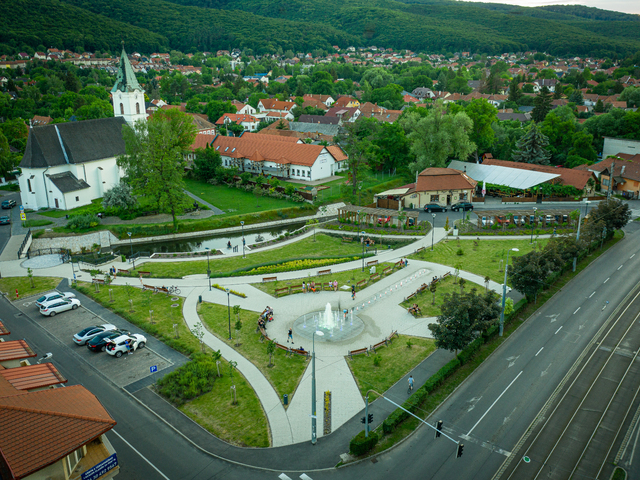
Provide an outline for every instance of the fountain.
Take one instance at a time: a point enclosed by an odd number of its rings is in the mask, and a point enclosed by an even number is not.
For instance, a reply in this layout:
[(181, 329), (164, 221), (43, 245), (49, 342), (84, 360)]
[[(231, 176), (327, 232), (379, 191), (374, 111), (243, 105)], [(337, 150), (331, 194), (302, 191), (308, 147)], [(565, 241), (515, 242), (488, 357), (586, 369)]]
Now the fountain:
[[(310, 339), (313, 331), (320, 330), (326, 334), (322, 337), (317, 337), (315, 341), (326, 342), (335, 342), (349, 339), (361, 333), (364, 329), (364, 323), (359, 317), (355, 316), (352, 310), (349, 316), (349, 310), (337, 311), (333, 311), (330, 303), (327, 303), (323, 311), (310, 312), (298, 318), (294, 323), (294, 330), (303, 337)], [(307, 330), (307, 322), (308, 318), (312, 323)]]

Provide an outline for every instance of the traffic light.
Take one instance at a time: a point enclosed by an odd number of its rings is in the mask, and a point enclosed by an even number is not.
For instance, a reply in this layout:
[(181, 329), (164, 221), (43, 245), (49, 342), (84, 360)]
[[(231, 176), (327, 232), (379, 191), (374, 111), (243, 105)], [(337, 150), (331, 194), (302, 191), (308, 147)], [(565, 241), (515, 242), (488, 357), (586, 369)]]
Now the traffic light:
[(365, 424), (365, 417), (361, 417), (361, 423)]
[(444, 421), (440, 420), (436, 423), (436, 432), (435, 437), (437, 438), (441, 436), (442, 426), (443, 426), (443, 422)]
[(368, 414), (368, 424), (371, 424), (373, 421), (373, 414), (369, 413), (371, 414)]
[(457, 449), (457, 458), (461, 457), (463, 453), (464, 445), (465, 444), (459, 443)]

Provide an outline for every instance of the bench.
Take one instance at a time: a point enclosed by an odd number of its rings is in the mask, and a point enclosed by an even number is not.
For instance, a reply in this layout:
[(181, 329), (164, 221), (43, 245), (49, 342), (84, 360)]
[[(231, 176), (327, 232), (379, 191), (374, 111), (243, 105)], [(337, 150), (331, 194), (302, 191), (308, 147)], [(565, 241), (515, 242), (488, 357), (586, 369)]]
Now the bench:
[(170, 292), (169, 291), (166, 287), (156, 287), (155, 291), (165, 293), (166, 293), (168, 296)]
[(322, 275), (326, 275), (331, 274), (331, 269), (327, 269), (325, 270), (321, 270), (317, 272), (318, 277), (319, 276)]
[(309, 352), (304, 350), (294, 349), (290, 349), (290, 352), (293, 354), (300, 355), (308, 358), (309, 356)]
[(125, 269), (117, 269), (117, 273), (124, 273), (129, 274), (130, 272), (129, 270)]
[(289, 287), (282, 287), (284, 288), (279, 288), (275, 289), (275, 295), (277, 299), (281, 293), (285, 293), (289, 294), (290, 293), (289, 289), (290, 291)]
[(294, 285), (289, 287), (290, 289), (290, 293), (292, 294), (299, 290), (301, 293), (302, 291), (302, 285), (300, 284), (298, 285)]
[(324, 282), (322, 285), (322, 290), (325, 291), (332, 291), (333, 289), (333, 282)]
[(415, 253), (418, 253), (425, 250), (425, 247), (421, 247), (417, 249), (416, 248)]
[(367, 267), (373, 266), (378, 264), (378, 260), (374, 260), (372, 261), (368, 261), (366, 264)]
[(417, 292), (415, 292), (411, 294), (404, 299), (404, 301), (406, 301), (411, 299), (415, 297), (416, 297)]
[(290, 353), (290, 349), (287, 347), (286, 347), (283, 345), (276, 343), (276, 348), (279, 349), (284, 350), (288, 356)]
[(405, 263), (401, 260), (399, 261), (394, 264), (394, 268), (402, 268), (404, 264)]
[(96, 279), (95, 277), (92, 281), (92, 283), (97, 284), (103, 284), (104, 286), (105, 282), (105, 281), (101, 279)]
[(143, 284), (143, 290), (150, 290), (155, 291), (156, 289), (156, 287), (155, 286), (151, 286), (149, 285)]
[(259, 332), (261, 335), (260, 341), (262, 342), (263, 341), (266, 339), (268, 341), (270, 340), (265, 329), (263, 328), (258, 328)]
[(368, 356), (369, 356), (369, 352), (367, 348), (365, 347), (366, 348), (356, 349), (358, 350), (349, 351), (348, 354), (349, 358), (352, 359), (354, 355), (365, 354)]
[(392, 331), (389, 337), (387, 337), (387, 339), (390, 343), (394, 337), (398, 338), (399, 336), (397, 330), (393, 331)]
[(451, 272), (448, 272), (444, 274), (441, 278), (443, 280), (448, 277), (451, 276)]
[(376, 353), (376, 348), (378, 348), (389, 345), (388, 344), (388, 341), (385, 337), (385, 339), (378, 343), (372, 346), (370, 346), (370, 351), (373, 351), (373, 353)]
[(368, 280), (364, 279), (366, 280), (362, 280), (358, 282), (357, 281), (356, 288), (359, 289), (360, 289), (368, 283)]
[(376, 274), (376, 275), (371, 276), (369, 280), (372, 281), (378, 281), (380, 278), (380, 274)]
[(143, 271), (138, 271), (137, 273), (141, 276), (146, 276), (150, 277), (151, 276), (151, 272)]
[(342, 237), (342, 242), (353, 242), (353, 237)]
[(277, 281), (277, 276), (272, 276), (274, 277), (263, 277), (262, 281), (263, 283), (266, 282)]
[(382, 275), (387, 275), (391, 273), (393, 269), (393, 267), (387, 267), (387, 268), (383, 270)]

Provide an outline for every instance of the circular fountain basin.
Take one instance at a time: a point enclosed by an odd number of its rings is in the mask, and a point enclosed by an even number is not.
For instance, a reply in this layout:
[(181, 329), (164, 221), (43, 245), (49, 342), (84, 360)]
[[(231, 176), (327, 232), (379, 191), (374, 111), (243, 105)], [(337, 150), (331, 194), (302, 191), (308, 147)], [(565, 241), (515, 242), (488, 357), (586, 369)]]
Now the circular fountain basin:
[(313, 331), (322, 331), (324, 336), (316, 335), (314, 341), (323, 342), (339, 342), (347, 340), (357, 336), (363, 331), (365, 326), (363, 321), (349, 310), (345, 316), (344, 311), (330, 310), (332, 316), (328, 319), (330, 311), (326, 310), (307, 313), (295, 320), (293, 327), (294, 332), (305, 339), (312, 340)]

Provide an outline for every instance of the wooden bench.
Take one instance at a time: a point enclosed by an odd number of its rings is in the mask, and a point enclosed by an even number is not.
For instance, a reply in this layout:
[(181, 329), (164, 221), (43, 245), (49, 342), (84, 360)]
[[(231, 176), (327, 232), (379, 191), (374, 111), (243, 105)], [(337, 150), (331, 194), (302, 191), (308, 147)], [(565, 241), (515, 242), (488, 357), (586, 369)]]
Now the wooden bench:
[(299, 290), (301, 293), (302, 291), (302, 285), (300, 284), (298, 285), (294, 285), (289, 287), (290, 289), (290, 293), (292, 294)]
[(404, 301), (406, 301), (411, 299), (415, 297), (416, 297), (417, 292), (415, 292), (411, 294), (404, 299)]
[(276, 343), (276, 348), (279, 349), (284, 350), (288, 356), (290, 353), (290, 349), (287, 347), (286, 347), (283, 345)]
[(325, 270), (321, 270), (317, 272), (318, 277), (319, 276), (322, 275), (326, 275), (331, 274), (331, 269), (327, 269)]
[(383, 270), (382, 275), (386, 275), (385, 276), (391, 273), (393, 269), (393, 267), (388, 267)]
[(96, 279), (95, 277), (92, 281), (92, 283), (97, 284), (103, 284), (104, 286), (105, 282), (105, 281), (101, 279)]
[(374, 274), (376, 275), (372, 275), (369, 280), (372, 281), (378, 281), (380, 278), (380, 274)]
[(399, 336), (397, 330), (393, 331), (392, 331), (389, 337), (387, 337), (387, 339), (390, 343), (394, 337), (398, 338)]
[(290, 349), (290, 352), (293, 354), (299, 355), (303, 356), (307, 358), (309, 357), (309, 352), (304, 350), (294, 349)]
[(356, 349), (358, 350), (349, 351), (348, 354), (349, 358), (352, 359), (354, 355), (365, 354), (369, 357), (369, 353), (368, 348), (364, 347), (366, 348)]
[(425, 250), (425, 247), (421, 247), (417, 249), (416, 248), (415, 253), (418, 253)]
[(372, 261), (368, 261), (366, 264), (367, 267), (373, 266), (378, 264), (378, 260), (374, 260)]
[(323, 282), (321, 286), (323, 291), (331, 291), (333, 288), (333, 283), (331, 282)]
[(290, 288), (288, 287), (282, 287), (284, 288), (279, 288), (275, 289), (275, 297), (278, 298), (280, 294), (281, 293), (285, 293), (289, 294), (290, 292)]
[(342, 237), (342, 242), (353, 242), (353, 237)]
[(166, 293), (168, 296), (170, 292), (169, 291), (166, 287), (156, 287), (156, 290), (157, 292)]
[(376, 353), (376, 348), (380, 348), (388, 345), (388, 339), (385, 338), (385, 339), (378, 343), (372, 346), (370, 346), (370, 351), (373, 351), (373, 353)]
[(277, 276), (272, 276), (274, 277), (263, 277), (262, 281), (263, 283), (266, 282), (277, 281)]
[(129, 270), (125, 269), (117, 269), (117, 273), (122, 273), (129, 274), (130, 272)]
[(155, 291), (156, 289), (156, 287), (155, 286), (151, 286), (149, 285), (143, 284), (143, 290), (150, 290)]
[(441, 278), (443, 280), (448, 277), (451, 276), (451, 272), (448, 272), (444, 274)]
[(399, 261), (394, 264), (394, 268), (402, 268), (404, 264), (405, 263), (401, 260)]
[(141, 276), (146, 276), (150, 277), (151, 276), (151, 272), (143, 271), (138, 271), (137, 273)]
[(262, 342), (263, 341), (266, 339), (268, 341), (270, 340), (265, 329), (263, 328), (258, 328), (258, 330), (261, 335), (260, 341)]
[(365, 286), (368, 282), (368, 280), (364, 279), (366, 280), (362, 280), (358, 282), (357, 281), (356, 287), (358, 290)]

